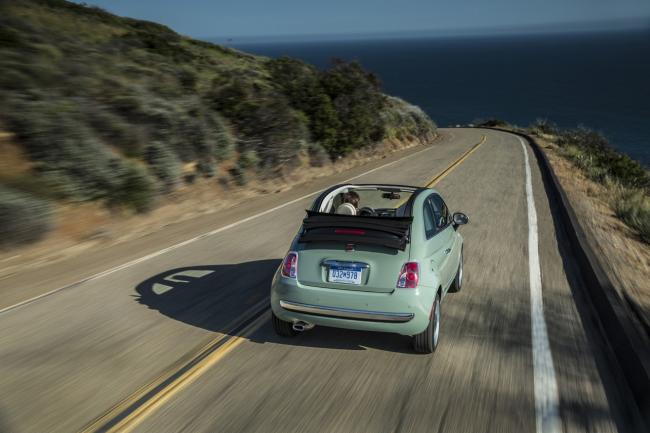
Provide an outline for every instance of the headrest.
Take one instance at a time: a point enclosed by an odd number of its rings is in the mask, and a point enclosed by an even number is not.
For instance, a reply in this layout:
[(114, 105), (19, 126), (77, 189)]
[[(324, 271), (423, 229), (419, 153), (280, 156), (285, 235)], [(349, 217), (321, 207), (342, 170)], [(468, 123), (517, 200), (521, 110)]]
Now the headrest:
[(338, 206), (336, 212), (337, 214), (348, 215), (356, 215), (357, 211), (355, 207), (350, 203), (342, 203), (342, 204)]

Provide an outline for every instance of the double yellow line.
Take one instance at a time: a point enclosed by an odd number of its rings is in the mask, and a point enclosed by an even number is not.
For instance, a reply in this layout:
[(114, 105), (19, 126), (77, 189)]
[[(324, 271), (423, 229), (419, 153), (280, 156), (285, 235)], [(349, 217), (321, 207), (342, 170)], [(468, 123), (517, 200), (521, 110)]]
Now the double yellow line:
[[(192, 383), (206, 371), (242, 343), (254, 332), (269, 320), (269, 299), (265, 298), (243, 313), (237, 321), (233, 324), (228, 332), (212, 339), (198, 349), (185, 356), (166, 370), (153, 381), (137, 390), (82, 429), (80, 433), (125, 433), (130, 432), (145, 420), (147, 416), (164, 404), (179, 391)], [(448, 167), (429, 181), (425, 187), (432, 187), (457, 167), (486, 141), (486, 136), (482, 135), (481, 140), (465, 152)]]
[(480, 141), (474, 145), (464, 153), (449, 166), (444, 170), (431, 179), (425, 186), (429, 188), (432, 187), (439, 182), (458, 166), (473, 153), (485, 142), (487, 138), (486, 135), (482, 135)]
[(82, 429), (80, 433), (123, 433), (130, 432), (145, 420), (147, 416), (165, 403), (174, 395), (182, 389), (191, 384), (207, 370), (242, 343), (255, 331), (270, 320), (268, 305), (270, 300), (266, 298), (243, 313), (240, 319), (236, 321), (228, 332), (213, 339), (197, 350), (184, 357), (166, 370), (153, 381), (137, 390)]

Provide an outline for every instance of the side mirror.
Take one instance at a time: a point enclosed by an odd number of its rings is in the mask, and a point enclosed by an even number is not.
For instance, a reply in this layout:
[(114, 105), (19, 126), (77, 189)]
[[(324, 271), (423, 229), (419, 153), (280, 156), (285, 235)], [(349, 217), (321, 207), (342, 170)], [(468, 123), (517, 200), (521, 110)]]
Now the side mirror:
[(453, 214), (452, 218), (454, 227), (456, 228), (461, 225), (464, 225), (469, 223), (469, 218), (464, 213), (458, 212)]

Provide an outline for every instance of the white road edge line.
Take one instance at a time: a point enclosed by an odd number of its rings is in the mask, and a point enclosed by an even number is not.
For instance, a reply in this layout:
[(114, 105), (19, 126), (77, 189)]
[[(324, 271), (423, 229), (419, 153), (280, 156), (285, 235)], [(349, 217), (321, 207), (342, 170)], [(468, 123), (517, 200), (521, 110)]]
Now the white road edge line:
[(531, 327), (534, 379), (534, 390), (536, 417), (536, 433), (554, 433), (562, 431), (559, 416), (559, 396), (556, 378), (544, 315), (543, 306), (541, 272), (539, 258), (538, 233), (538, 227), (527, 146), (522, 138), (518, 137), (524, 153), (528, 224), (528, 243), (531, 313)]
[[(204, 238), (212, 236), (219, 233), (230, 229), (298, 202), (324, 191), (324, 188), (304, 195), (295, 199), (267, 210), (227, 225), (205, 233), (133, 260), (77, 281), (1, 309), (0, 314), (10, 311), (61, 291), (111, 274), (156, 257)], [(435, 146), (430, 146), (426, 148), (418, 151), (355, 176), (341, 181), (340, 183), (346, 183), (395, 164), (399, 162), (435, 148)]]

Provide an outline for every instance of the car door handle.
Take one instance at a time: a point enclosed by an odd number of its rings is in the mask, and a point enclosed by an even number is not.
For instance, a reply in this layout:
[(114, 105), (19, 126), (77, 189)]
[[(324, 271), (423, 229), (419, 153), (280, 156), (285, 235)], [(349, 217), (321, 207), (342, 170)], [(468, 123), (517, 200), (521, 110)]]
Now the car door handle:
[(448, 248), (444, 250), (444, 254), (447, 255), (453, 250), (450, 248)]

